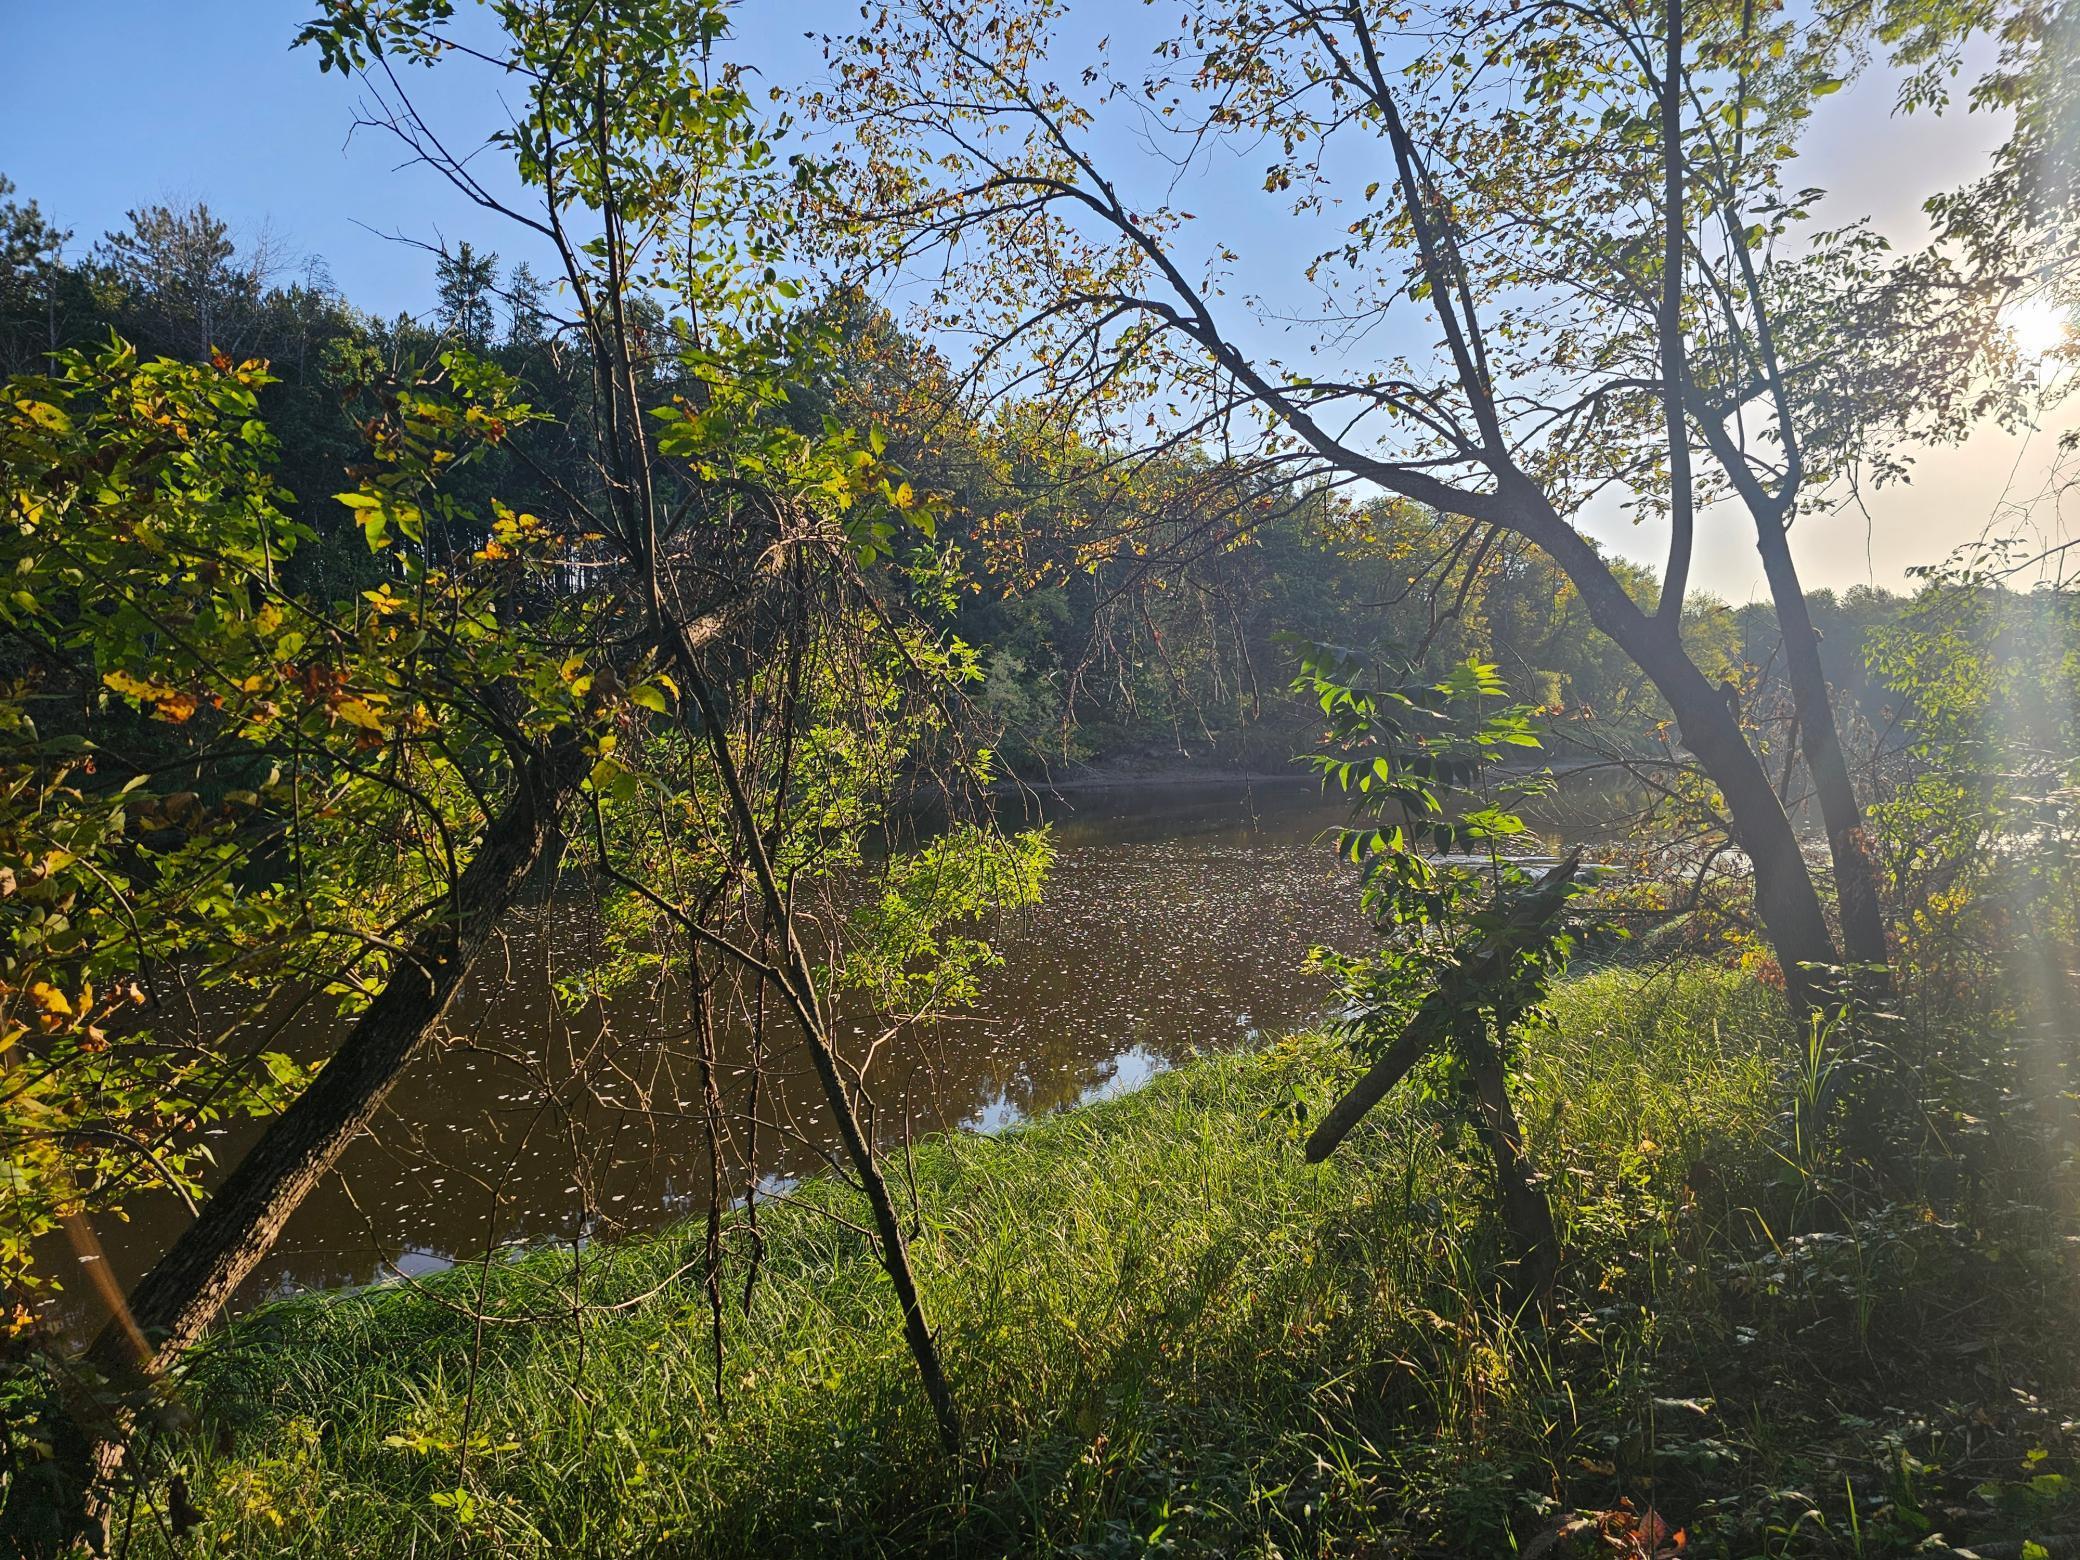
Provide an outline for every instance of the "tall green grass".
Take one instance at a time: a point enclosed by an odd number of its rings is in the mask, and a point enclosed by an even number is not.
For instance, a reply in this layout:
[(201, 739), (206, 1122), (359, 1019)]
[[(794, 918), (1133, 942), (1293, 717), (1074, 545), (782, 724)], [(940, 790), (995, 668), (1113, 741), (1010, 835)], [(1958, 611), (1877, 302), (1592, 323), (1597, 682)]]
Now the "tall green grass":
[[(203, 1513), (182, 1552), (215, 1555), (1317, 1554), (1508, 1553), (1562, 1504), (1680, 1497), (1775, 1474), (1772, 1427), (1733, 1424), (1692, 1377), (1722, 1355), (1735, 1382), (1773, 1327), (1755, 1297), (1797, 1291), (1780, 1336), (1812, 1324), (1797, 1263), (1768, 1279), (1775, 1252), (1753, 1213), (1780, 1164), (1768, 1140), (1787, 1040), (1767, 992), (1721, 973), (1605, 973), (1562, 987), (1551, 1026), (1526, 1037), (1525, 1121), (1562, 1213), (1573, 1289), (1553, 1327), (1536, 1330), (1499, 1302), (1480, 1170), (1444, 1109), (1406, 1087), (1325, 1166), (1305, 1165), (1297, 1140), (1353, 1066), (1333, 1044), (1307, 1037), (1187, 1065), (1133, 1094), (992, 1137), (944, 1136), (917, 1151), (915, 1260), (971, 1432), (971, 1456), (954, 1466), (936, 1448), (885, 1285), (842, 1186), (814, 1183), (765, 1211), (766, 1269), (748, 1317), (732, 1309), (719, 1397), (697, 1274), (698, 1232), (454, 1271), (425, 1286), (293, 1299), (247, 1318), (195, 1364), (189, 1385), (199, 1418), (161, 1457)], [(165, 1542), (157, 1518), (140, 1515), (131, 1538), (140, 1553)], [(1719, 1520), (1767, 1533), (1770, 1517), (1728, 1507)]]

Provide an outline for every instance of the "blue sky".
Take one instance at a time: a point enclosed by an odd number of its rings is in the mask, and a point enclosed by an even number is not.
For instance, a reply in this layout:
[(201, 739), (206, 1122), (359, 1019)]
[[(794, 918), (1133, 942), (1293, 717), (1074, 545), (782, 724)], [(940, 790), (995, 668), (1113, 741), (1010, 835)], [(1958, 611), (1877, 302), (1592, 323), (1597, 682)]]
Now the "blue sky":
[[(74, 234), (82, 250), (136, 205), (172, 198), (204, 199), (244, 237), (268, 228), (292, 255), (323, 255), (342, 289), (361, 307), (384, 315), (427, 308), (432, 286), (430, 256), (377, 235), (386, 231), (512, 248), (502, 225), (463, 206), (446, 186), (420, 170), (397, 170), (398, 149), (373, 132), (350, 133), (358, 89), (337, 75), (321, 75), (313, 51), (288, 49), (299, 20), (316, 8), (283, 0), (0, 0), (0, 99), (9, 103), (8, 128), (0, 134), (0, 169)], [(493, 104), (456, 104), (460, 112)]]
[[(336, 75), (320, 75), (313, 53), (288, 49), (310, 0), (0, 0), (0, 101), (9, 105), (0, 137), (0, 169), (86, 247), (139, 203), (200, 197), (249, 237), (268, 229), (287, 256), (322, 255), (346, 296), (371, 313), (423, 312), (432, 300), (431, 257), (382, 235), (469, 242), (515, 259), (529, 256), (514, 230), (471, 208), (429, 171), (399, 166), (399, 148), (378, 132), (351, 130), (359, 89)], [(2017, 439), (1988, 430), (1961, 449), (1924, 453), (1914, 485), (1869, 497), (1868, 508), (1808, 520), (1795, 540), (1810, 584), (1900, 583), (1901, 571), (1981, 532), (2003, 498), (2025, 495), (2041, 482), (2055, 434)], [(1826, 101), (1811, 133), (1805, 174), (1905, 244), (1919, 233), (1921, 199), (1973, 173), (2001, 127), (1966, 117), (1893, 119), (1882, 83), (1868, 82)], [(858, 8), (841, 0), (750, 0), (739, 13), (739, 52), (779, 84), (795, 84), (819, 71), (818, 52), (802, 33), (856, 24)], [(413, 81), (438, 124), (468, 145), (499, 120), (499, 105), (484, 72), (437, 71)], [(1698, 556), (1697, 582), (1741, 601), (1759, 590), (1759, 571), (1736, 526), (1708, 530)], [(1624, 553), (1652, 559), (1661, 539), (1612, 516), (1593, 526)], [(1088, 25), (1114, 30), (1148, 13), (1111, 2), (1083, 6)]]

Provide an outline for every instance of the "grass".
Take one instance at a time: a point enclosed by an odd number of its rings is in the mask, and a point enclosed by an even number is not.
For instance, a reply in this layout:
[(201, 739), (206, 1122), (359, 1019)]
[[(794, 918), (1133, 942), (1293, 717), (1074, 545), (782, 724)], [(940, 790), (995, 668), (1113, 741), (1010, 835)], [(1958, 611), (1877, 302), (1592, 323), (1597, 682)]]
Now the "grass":
[[(672, 1277), (698, 1255), (698, 1232), (452, 1272), (418, 1291), (392, 1287), (278, 1303), (233, 1328), (192, 1370), (196, 1420), (159, 1454), (201, 1513), (179, 1552), (212, 1555), (1504, 1555), (1551, 1544), (1570, 1513), (1590, 1552), (1646, 1553), (1657, 1522), (1686, 1529), (1690, 1555), (1891, 1554), (1937, 1530), (2013, 1534), (2063, 1526), (2072, 1313), (2052, 1215), (2007, 1207), (2003, 1240), (1911, 1202), (1831, 1220), (1779, 1154), (1781, 1019), (1761, 988), (1712, 971), (1655, 978), (1609, 971), (1563, 987), (1552, 1026), (1528, 1038), (1523, 1116), (1564, 1218), (1571, 1286), (1550, 1326), (1535, 1328), (1500, 1305), (1478, 1165), (1441, 1110), (1405, 1088), (1324, 1167), (1304, 1164), (1296, 1140), (1350, 1070), (1350, 1058), (1317, 1037), (1193, 1063), (1132, 1094), (995, 1137), (945, 1136), (917, 1152), (915, 1259), (972, 1437), (961, 1465), (938, 1452), (884, 1283), (840, 1186), (813, 1184), (765, 1214), (768, 1264), (748, 1316), (732, 1310), (720, 1400), (697, 1279)], [(136, 1519), (135, 1552), (166, 1546), (157, 1512)]]

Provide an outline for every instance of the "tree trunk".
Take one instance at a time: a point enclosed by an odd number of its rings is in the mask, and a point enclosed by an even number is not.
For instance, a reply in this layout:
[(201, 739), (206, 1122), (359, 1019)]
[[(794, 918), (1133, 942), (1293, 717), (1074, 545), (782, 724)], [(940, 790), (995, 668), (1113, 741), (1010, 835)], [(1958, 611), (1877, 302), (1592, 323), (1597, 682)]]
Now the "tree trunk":
[[(129, 1333), (116, 1319), (107, 1324), (86, 1352), (85, 1361), (120, 1386), (151, 1378), (196, 1341), (274, 1244), (291, 1215), (375, 1115), (409, 1061), (438, 1026), (480, 951), (530, 879), (557, 856), (556, 810), (587, 771), (582, 747), (572, 736), (522, 766), (514, 797), (487, 828), (477, 850), (456, 884), (452, 916), (419, 932), (387, 982), (310, 1085), (262, 1134), (196, 1219), (132, 1290), (128, 1305), (136, 1327), (150, 1341), (148, 1357), (136, 1358)], [(88, 1520), (124, 1458), (120, 1422), (98, 1428)]]
[(1523, 1135), (1510, 1101), (1501, 1050), (1488, 1034), (1485, 1020), (1475, 1013), (1462, 1018), (1457, 1040), (1468, 1069), (1475, 1123), (1494, 1165), (1497, 1204), (1515, 1250), (1514, 1281), (1510, 1287), (1519, 1303), (1532, 1302), (1542, 1307), (1551, 1294), (1560, 1266), (1560, 1244), (1550, 1203), (1523, 1148)]
[(1579, 590), (1594, 622), (1644, 671), (1673, 711), (1684, 743), (1723, 796), (1736, 842), (1748, 856), (1754, 873), (1757, 912), (1793, 999), (1805, 1008), (1824, 1005), (1830, 983), (1814, 970), (1839, 963), (1831, 931), (1795, 831), (1779, 797), (1720, 690), (1704, 677), (1682, 646), (1679, 621), (1648, 617), (1631, 599), (1592, 545), (1563, 519), (1531, 481), (1520, 478), (1505, 490), (1510, 526), (1545, 551)]
[(1652, 666), (1646, 668), (1674, 710), (1684, 743), (1721, 791), (1737, 841), (1749, 857), (1754, 875), (1757, 911), (1777, 957), (1789, 993), (1804, 1007), (1824, 1006), (1832, 984), (1826, 970), (1838, 963), (1836, 948), (1796, 832), (1769, 777), (1721, 695), (1677, 647), (1671, 653), (1677, 659), (1658, 674)]
[[(574, 738), (523, 766), (512, 801), (490, 824), (455, 888), (453, 915), (419, 933), (385, 985), (305, 1091), (269, 1126), (191, 1225), (133, 1289), (128, 1303), (138, 1327), (155, 1342), (151, 1369), (194, 1342), (266, 1253), (291, 1213), (374, 1116), (405, 1065), (442, 1019), (478, 953), (528, 882), (553, 855), (557, 806), (585, 773), (584, 754)], [(86, 1357), (105, 1371), (121, 1366), (125, 1350), (122, 1335), (111, 1323), (94, 1342)]]
[(1757, 537), (1778, 620), (1803, 752), (1812, 778), (1829, 843), (1837, 893), (1844, 952), (1849, 963), (1882, 968), (1890, 958), (1876, 868), (1863, 830), (1861, 813), (1841, 744), (1815, 631), (1782, 523), (1758, 512)]

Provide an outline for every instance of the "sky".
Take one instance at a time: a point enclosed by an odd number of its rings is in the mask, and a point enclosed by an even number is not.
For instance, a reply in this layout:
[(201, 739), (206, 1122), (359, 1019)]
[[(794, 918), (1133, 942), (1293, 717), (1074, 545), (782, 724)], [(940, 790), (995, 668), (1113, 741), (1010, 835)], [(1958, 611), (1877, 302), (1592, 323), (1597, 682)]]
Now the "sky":
[[(548, 269), (509, 226), (470, 207), (430, 170), (401, 165), (397, 143), (353, 124), (360, 89), (288, 45), (312, 0), (0, 0), (0, 170), (74, 235), (79, 252), (141, 203), (202, 198), (249, 241), (266, 232), (296, 270), (305, 256), (320, 256), (347, 298), (372, 314), (422, 313), (432, 305), (432, 257), (408, 240), (471, 244)], [(2013, 515), (2045, 487), (2059, 431), (2074, 421), (2019, 435), (1986, 428), (1960, 448), (1918, 452), (1913, 483), (1871, 493), (1833, 513), (1803, 516), (1793, 540), (1808, 587), (1902, 586), (1908, 567), (1932, 562)], [(2001, 134), (2001, 122), (1974, 115), (1894, 117), (1884, 82), (1868, 79), (1821, 102), (1802, 162), (1805, 181), (1833, 190), (1840, 211), (1866, 213), (1903, 248), (1922, 232), (1921, 201), (1973, 175)], [(818, 49), (802, 36), (807, 28), (840, 29), (858, 20), (857, 6), (840, 0), (747, 0), (738, 13), (738, 57), (757, 62), (770, 81), (791, 86), (820, 72)], [(1737, 603), (1762, 595), (1760, 567), (1740, 523), (1703, 525), (1693, 581)], [(436, 121), (471, 140), (496, 123), (500, 108), (483, 75), (435, 72), (424, 80)], [(1620, 553), (1657, 560), (1665, 537), (1613, 513), (1593, 516), (1588, 527)], [(2046, 543), (2076, 535), (2070, 519), (2039, 503), (2027, 518)], [(1139, 13), (1102, 0), (1081, 10), (1109, 32)]]

